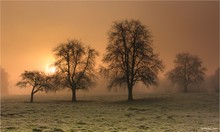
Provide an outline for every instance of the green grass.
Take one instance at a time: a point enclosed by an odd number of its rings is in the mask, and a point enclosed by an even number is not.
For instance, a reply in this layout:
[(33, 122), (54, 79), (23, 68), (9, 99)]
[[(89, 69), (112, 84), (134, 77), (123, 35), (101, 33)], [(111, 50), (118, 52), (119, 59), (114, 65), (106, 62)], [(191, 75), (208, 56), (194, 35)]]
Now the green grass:
[(135, 95), (135, 101), (131, 102), (126, 102), (126, 95), (96, 96), (78, 97), (79, 101), (75, 103), (68, 101), (69, 97), (51, 98), (47, 99), (39, 96), (35, 98), (36, 103), (31, 103), (25, 102), (30, 98), (27, 96), (13, 96), (2, 99), (1, 108), (1, 131), (3, 132), (7, 131), (48, 132), (61, 132), (68, 131), (66, 132), (84, 131), (88, 132), (99, 131), (101, 132), (106, 131), (114, 132), (119, 131), (135, 131), (139, 132), (143, 131), (156, 132), (171, 132), (175, 131), (182, 132), (202, 132), (208, 131), (213, 132), (218, 131), (219, 123), (219, 95), (216, 93), (191, 93), (183, 94), (157, 94)]

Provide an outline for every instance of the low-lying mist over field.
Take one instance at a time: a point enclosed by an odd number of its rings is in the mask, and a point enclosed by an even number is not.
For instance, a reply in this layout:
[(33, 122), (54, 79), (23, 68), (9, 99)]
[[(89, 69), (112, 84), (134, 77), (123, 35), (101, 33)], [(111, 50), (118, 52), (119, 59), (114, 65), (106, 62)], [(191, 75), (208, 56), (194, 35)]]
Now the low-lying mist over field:
[[(158, 84), (155, 86), (148, 86), (150, 87), (145, 86), (141, 83), (139, 83), (135, 86), (134, 90), (134, 94), (143, 93), (178, 93), (183, 92), (183, 88), (182, 87), (172, 83), (171, 81), (166, 78), (162, 77), (164, 78), (159, 78)], [(110, 94), (127, 94), (127, 92), (126, 85), (123, 90), (123, 88), (114, 88), (110, 90), (106, 88), (108, 83), (107, 80), (102, 77), (99, 76), (96, 83), (95, 87), (86, 91), (79, 91), (77, 92), (81, 95), (100, 95), (105, 94), (103, 95)], [(189, 87), (189, 91), (192, 92), (218, 92), (219, 90), (219, 72), (217, 69), (214, 75), (208, 76), (206, 76), (205, 81), (199, 84), (192, 85)], [(31, 91), (31, 89), (27, 88), (21, 88), (15, 87), (15, 84), (9, 84), (8, 79), (10, 78), (9, 77), (2, 74), (4, 74), (2, 71), (1, 75), (2, 73), (1, 79), (2, 77), (1, 84), (1, 96), (14, 95), (20, 95), (24, 94), (25, 95), (29, 95)], [(64, 91), (50, 92), (48, 93), (50, 96), (54, 94), (60, 95), (61, 94), (70, 94), (70, 91), (66, 90)], [(19, 92), (14, 93), (12, 89), (17, 89)], [(9, 86), (13, 86), (14, 87), (9, 87)], [(37, 94), (41, 94), (43, 93), (39, 93)], [(47, 96), (46, 94), (43, 95)]]
[[(88, 91), (77, 91), (77, 102), (71, 102), (71, 91), (67, 90), (46, 93), (42, 92), (37, 93), (34, 97), (34, 103), (29, 103), (30, 93), (23, 95), (17, 95), (1, 93), (1, 132), (31, 131), (35, 132), (40, 131), (45, 132), (98, 131), (112, 131), (130, 132), (137, 131), (141, 132), (150, 131), (173, 131), (184, 132), (193, 131), (204, 132), (208, 131), (217, 132), (219, 131), (219, 93), (217, 92), (219, 87), (218, 76), (217, 71), (216, 74), (206, 78), (205, 82), (189, 87), (189, 93), (183, 93), (183, 88), (177, 85), (172, 84), (168, 79), (160, 79), (157, 86), (153, 86), (147, 87), (140, 83), (134, 87), (134, 102), (127, 102), (127, 88), (112, 89), (110, 92), (107, 88), (107, 81), (103, 78), (99, 78), (96, 86)], [(23, 90), (30, 91), (29, 89), (25, 89)]]

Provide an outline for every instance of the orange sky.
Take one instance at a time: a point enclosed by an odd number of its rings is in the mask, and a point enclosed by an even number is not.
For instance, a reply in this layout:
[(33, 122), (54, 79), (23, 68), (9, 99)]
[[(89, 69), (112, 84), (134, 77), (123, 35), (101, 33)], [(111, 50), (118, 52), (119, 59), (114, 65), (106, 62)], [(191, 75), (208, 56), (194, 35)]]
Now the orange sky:
[(113, 21), (124, 19), (138, 19), (150, 29), (154, 37), (154, 46), (155, 52), (159, 53), (166, 66), (165, 73), (173, 67), (173, 60), (176, 54), (182, 52), (189, 52), (198, 55), (203, 61), (209, 75), (214, 73), (218, 66), (219, 60), (218, 56), (219, 50), (219, 2), (210, 2), (206, 1), (200, 2), (166, 2), (168, 1), (160, 2), (105, 2), (75, 2), (71, 1), (61, 2), (45, 2), (41, 1), (37, 2), (11, 2), (1, 1), (1, 66), (9, 73), (11, 85), (11, 92), (16, 91), (20, 89), (14, 86), (20, 75), (24, 70), (44, 70), (48, 64), (52, 63), (52, 49), (58, 44), (72, 38), (79, 39), (99, 51), (100, 55), (98, 59), (100, 61), (107, 45), (107, 33), (110, 28)]

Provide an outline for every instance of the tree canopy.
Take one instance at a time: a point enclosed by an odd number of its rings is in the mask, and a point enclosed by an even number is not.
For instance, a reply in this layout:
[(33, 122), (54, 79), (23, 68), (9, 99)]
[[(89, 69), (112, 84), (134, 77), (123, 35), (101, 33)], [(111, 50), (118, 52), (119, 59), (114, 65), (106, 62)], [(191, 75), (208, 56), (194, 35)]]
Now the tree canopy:
[(71, 89), (72, 93), (72, 101), (76, 101), (76, 90), (86, 90), (91, 87), (94, 86), (95, 82), (96, 73), (95, 72), (95, 59), (98, 54), (95, 49), (93, 49), (89, 47), (84, 46), (83, 43), (77, 40), (71, 40), (67, 42), (59, 45), (53, 50), (55, 57), (56, 61), (54, 63), (58, 70), (61, 80), (60, 84), (62, 87)]
[(23, 71), (25, 72), (20, 75), (22, 77), (21, 81), (17, 82), (16, 85), (20, 87), (32, 87), (31, 96), (30, 102), (33, 102), (33, 98), (34, 94), (40, 91), (43, 91), (48, 92), (49, 90), (53, 90), (51, 85), (53, 84), (50, 82), (52, 79), (52, 77), (48, 76), (43, 72), (35, 70), (36, 71)]
[(188, 54), (190, 53), (180, 53), (176, 55), (176, 59), (174, 61), (175, 65), (174, 69), (170, 71), (167, 73), (168, 79), (169, 79), (174, 83), (176, 83), (184, 87), (184, 91), (187, 92), (188, 90), (188, 86), (191, 84), (200, 82), (204, 80), (204, 79), (206, 68), (203, 67), (202, 62), (200, 58), (197, 57), (199, 56)]
[(154, 53), (152, 45), (153, 40), (152, 35), (148, 28), (139, 21), (137, 20), (123, 20), (114, 22), (108, 34), (108, 44), (106, 49), (106, 53), (102, 61), (107, 65), (101, 68), (101, 72), (109, 79), (109, 83), (108, 88), (127, 86), (128, 90), (128, 100), (133, 100), (132, 93), (133, 87), (136, 83), (140, 81), (147, 85), (157, 84), (157, 75), (159, 71), (162, 71), (163, 67), (162, 61), (159, 59), (158, 55)]

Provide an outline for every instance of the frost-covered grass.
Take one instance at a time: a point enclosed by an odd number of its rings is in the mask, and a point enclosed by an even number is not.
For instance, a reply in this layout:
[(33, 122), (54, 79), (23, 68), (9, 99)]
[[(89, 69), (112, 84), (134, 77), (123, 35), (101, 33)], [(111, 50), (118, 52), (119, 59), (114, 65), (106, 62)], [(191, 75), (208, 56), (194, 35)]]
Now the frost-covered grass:
[(134, 131), (141, 132), (139, 131), (160, 132), (174, 132), (172, 131), (185, 132), (208, 131), (213, 132), (218, 131), (219, 119), (219, 95), (216, 93), (189, 93), (183, 94), (157, 94), (135, 95), (135, 101), (131, 102), (126, 102), (126, 95), (96, 96), (78, 97), (79, 102), (75, 103), (68, 101), (69, 97), (51, 98), (47, 99), (39, 96), (35, 98), (36, 103), (31, 103), (27, 102), (28, 96), (15, 96), (2, 99), (1, 106), (1, 131), (16, 131), (27, 132), (31, 131), (38, 132), (43, 131), (60, 132), (65, 131), (69, 132), (80, 131), (101, 131), (99, 132), (108, 131)]

